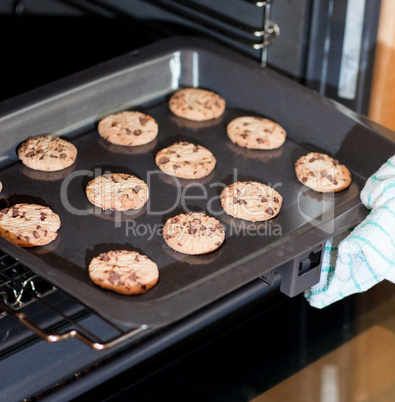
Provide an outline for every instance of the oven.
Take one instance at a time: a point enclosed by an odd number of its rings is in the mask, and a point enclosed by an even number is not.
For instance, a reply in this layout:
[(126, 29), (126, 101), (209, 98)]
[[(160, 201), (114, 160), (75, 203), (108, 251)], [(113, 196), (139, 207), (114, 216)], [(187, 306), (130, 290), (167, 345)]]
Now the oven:
[[(196, 138), (197, 133), (222, 158), (218, 176), (200, 184), (214, 200), (218, 194), (212, 183), (229, 181), (233, 173), (247, 179), (265, 176), (264, 166), (279, 174), (276, 181), (288, 198), (283, 220), (271, 225), (237, 226), (220, 214), (229, 235), (223, 248), (210, 255), (185, 259), (165, 248), (158, 233), (144, 232), (143, 218), (152, 219), (152, 227), (163, 222), (163, 205), (169, 202), (171, 183), (154, 176), (151, 184), (163, 190), (163, 200), (150, 204), (152, 211), (136, 217), (94, 212), (85, 217), (84, 198), (69, 201), (74, 213), (64, 215), (70, 229), (62, 228), (61, 240), (51, 249), (22, 250), (2, 239), (0, 261), (0, 387), (2, 400), (158, 400), (304, 400), (357, 400), (395, 395), (393, 375), (383, 374), (369, 385), (369, 369), (376, 364), (390, 369), (390, 358), (395, 350), (392, 317), (394, 299), (392, 285), (385, 281), (364, 293), (352, 295), (322, 310), (310, 306), (303, 293), (319, 281), (324, 242), (361, 222), (367, 214), (358, 197), (365, 181), (394, 153), (394, 133), (363, 117), (368, 112), (380, 3), (371, 1), (248, 1), (188, 2), (156, 0), (126, 1), (21, 0), (3, 2), (0, 6), (6, 61), (3, 65), (0, 112), (2, 147), (1, 153), (2, 208), (22, 199), (42, 199), (57, 204), (51, 194), (74, 194), (94, 167), (126, 166), (134, 158), (141, 175), (153, 167), (143, 159), (167, 141), (166, 137), (141, 152), (126, 152), (103, 143), (92, 144), (98, 119), (109, 111), (141, 107), (157, 115), (164, 132), (172, 138)], [(86, 277), (85, 254), (94, 244), (85, 239), (89, 226), (95, 243), (104, 242), (110, 232), (112, 242), (135, 242), (154, 253), (162, 264), (164, 286), (152, 298), (126, 300), (95, 288)], [(338, 196), (306, 197), (285, 170), (305, 150), (324, 150), (346, 161), (353, 170), (353, 188)], [(257, 105), (288, 127), (290, 140), (286, 148), (263, 155), (242, 150), (223, 140), (223, 127), (239, 109), (256, 111)], [(56, 132), (76, 142), (83, 161), (75, 170), (51, 177), (21, 168), (14, 150), (22, 140), (37, 133)], [(169, 94), (181, 86), (203, 86), (220, 92), (228, 101), (229, 112), (219, 124), (189, 124), (169, 117), (166, 105)], [(176, 207), (203, 209), (208, 200), (185, 183), (180, 190), (189, 202)]]

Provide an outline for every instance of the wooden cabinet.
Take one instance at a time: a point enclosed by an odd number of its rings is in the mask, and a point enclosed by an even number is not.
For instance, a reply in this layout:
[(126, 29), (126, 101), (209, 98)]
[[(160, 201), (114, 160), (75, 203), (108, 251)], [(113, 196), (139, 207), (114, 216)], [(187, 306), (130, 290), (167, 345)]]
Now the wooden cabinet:
[(369, 113), (369, 117), (373, 120), (395, 131), (395, 0), (382, 0), (377, 44), (373, 79)]

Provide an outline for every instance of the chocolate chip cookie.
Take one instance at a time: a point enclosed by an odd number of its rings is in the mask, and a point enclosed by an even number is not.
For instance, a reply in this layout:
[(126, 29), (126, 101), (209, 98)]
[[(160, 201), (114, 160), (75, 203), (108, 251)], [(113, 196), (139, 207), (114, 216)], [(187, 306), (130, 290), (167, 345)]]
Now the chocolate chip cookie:
[(114, 211), (124, 211), (142, 208), (148, 200), (149, 196), (149, 191), (145, 182), (132, 175), (121, 173), (111, 173), (97, 177), (89, 182), (86, 188), (86, 194), (89, 201), (93, 204), (103, 209), (103, 210), (110, 209)]
[(168, 246), (181, 253), (192, 255), (206, 254), (214, 251), (221, 246), (225, 239), (225, 230), (218, 220), (203, 213), (188, 213), (186, 214), (180, 214), (167, 220), (163, 230), (163, 237)]
[(154, 118), (146, 114), (135, 111), (124, 111), (117, 114), (110, 115), (101, 120), (98, 125), (98, 131), (101, 137), (113, 144), (125, 146), (138, 146), (146, 144), (152, 141), (157, 137), (158, 131), (158, 125)]
[(212, 153), (207, 149), (205, 147), (187, 142), (178, 142), (158, 152), (156, 156), (155, 161), (159, 168), (165, 173), (169, 175), (185, 179), (197, 179), (202, 178), (210, 174), (214, 169), (216, 164), (216, 160)]
[(243, 116), (235, 119), (230, 122), (227, 127), (227, 133), (230, 140), (234, 143), (242, 147), (253, 149), (271, 150), (281, 147), (285, 141), (286, 137), (286, 130), (278, 124), (268, 119), (259, 117), (249, 116)]
[(306, 186), (318, 192), (337, 192), (346, 189), (350, 184), (352, 180), (350, 171), (348, 170), (346, 166), (339, 164), (339, 161), (325, 154), (316, 152), (312, 152), (299, 158), (295, 164), (295, 172), (298, 180)]
[(43, 171), (57, 171), (62, 170), (70, 166), (75, 162), (77, 155), (77, 148), (71, 143), (58, 137), (53, 139), (51, 136), (36, 136), (22, 143), (18, 150), (18, 155), (23, 164), (32, 169)]
[(159, 279), (159, 271), (156, 263), (146, 256), (134, 251), (122, 250), (115, 250), (103, 253), (92, 259), (89, 265), (89, 275), (92, 281), (97, 285), (103, 288), (125, 295), (136, 295), (143, 294), (156, 285)]
[(60, 217), (48, 207), (35, 204), (20, 203), (0, 211), (0, 235), (9, 241), (21, 247), (29, 247), (40, 246), (48, 244), (57, 238), (57, 232), (61, 225)]
[(211, 91), (197, 88), (185, 88), (173, 94), (169, 101), (169, 108), (174, 114), (185, 119), (196, 121), (205, 121), (215, 119), (219, 117), (224, 113), (226, 105), (225, 100), (219, 95)]
[(282, 196), (274, 189), (262, 183), (250, 181), (246, 182), (237, 182), (228, 186), (221, 192), (220, 201), (225, 212), (233, 217), (250, 221), (265, 221), (275, 217), (280, 211), (282, 204)]

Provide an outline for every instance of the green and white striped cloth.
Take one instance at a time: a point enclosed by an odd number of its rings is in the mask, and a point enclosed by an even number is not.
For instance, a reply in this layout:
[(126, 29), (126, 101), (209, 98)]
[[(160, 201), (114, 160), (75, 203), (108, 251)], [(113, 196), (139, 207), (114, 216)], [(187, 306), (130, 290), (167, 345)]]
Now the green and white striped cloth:
[(369, 178), (361, 192), (361, 201), (371, 212), (362, 223), (346, 232), (327, 241), (323, 252), (321, 276), (320, 282), (305, 292), (305, 297), (312, 306), (319, 308), (325, 307), (351, 294), (363, 292), (385, 279), (395, 283), (395, 156), (393, 156), (373, 175)]

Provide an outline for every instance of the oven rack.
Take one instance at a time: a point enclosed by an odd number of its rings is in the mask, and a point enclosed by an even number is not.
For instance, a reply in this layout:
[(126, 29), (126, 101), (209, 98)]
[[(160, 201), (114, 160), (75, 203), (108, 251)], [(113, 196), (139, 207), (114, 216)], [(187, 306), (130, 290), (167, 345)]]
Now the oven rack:
[(224, 13), (216, 11), (199, 3), (191, 1), (171, 0), (145, 0), (143, 1), (154, 5), (197, 24), (201, 27), (205, 28), (212, 32), (216, 33), (250, 47), (261, 52), (260, 59), (261, 65), (265, 68), (267, 61), (267, 49), (280, 32), (279, 27), (276, 23), (270, 20), (270, 12), (271, 0), (260, 1), (258, 0), (241, 0), (242, 2), (254, 5), (262, 10), (262, 26), (256, 27), (249, 24), (240, 22), (238, 19), (226, 16)]
[[(273, 0), (238, 0), (242, 3), (244, 3), (246, 8), (252, 7), (256, 7), (260, 16), (260, 24), (256, 26), (249, 22), (242, 22), (235, 16), (228, 16), (223, 9), (218, 11), (211, 7), (207, 7), (201, 2), (189, 0), (140, 0), (143, 2), (153, 6), (177, 18), (178, 17), (193, 24), (198, 30), (225, 42), (231, 41), (237, 48), (237, 45), (260, 52), (259, 56), (259, 60), (262, 67), (266, 67), (268, 54), (268, 48), (280, 34), (280, 29), (277, 23), (273, 22), (270, 18), (271, 4)], [(132, 23), (129, 17), (141, 23), (141, 20), (133, 15), (133, 10), (129, 16), (129, 11), (121, 10), (109, 2), (104, 0), (63, 0), (63, 2), (79, 9), (103, 16), (109, 16), (114, 17), (127, 24)], [(153, 33), (158, 30), (158, 27), (147, 21), (143, 22)], [(161, 27), (162, 31), (167, 29)]]
[[(84, 343), (94, 350), (103, 350), (115, 347), (128, 340), (136, 338), (150, 329), (145, 324), (134, 328), (125, 328), (116, 324), (87, 308), (65, 294), (10, 256), (0, 250), (0, 320), (8, 316), (14, 317), (24, 326), (42, 339), (52, 343), (74, 338)], [(101, 321), (99, 328), (101, 333), (96, 333), (83, 323), (85, 318), (92, 316)], [(25, 311), (27, 307), (33, 305), (39, 309), (41, 319), (32, 319)], [(55, 303), (54, 299), (59, 300), (67, 299), (72, 300), (73, 305), (71, 309), (68, 303)], [(45, 316), (45, 321), (41, 318)]]

